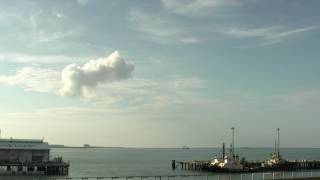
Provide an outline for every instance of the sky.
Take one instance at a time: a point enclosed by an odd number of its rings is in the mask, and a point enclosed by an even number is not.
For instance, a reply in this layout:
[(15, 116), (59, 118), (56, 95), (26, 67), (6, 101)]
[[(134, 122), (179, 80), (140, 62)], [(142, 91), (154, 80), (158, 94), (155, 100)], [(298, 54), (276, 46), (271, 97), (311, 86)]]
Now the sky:
[(235, 127), (235, 147), (272, 147), (276, 136), (276, 128), (281, 128), (281, 147), (320, 147), (320, 142), (314, 140), (320, 138), (320, 63), (319, 59), (320, 47), (320, 1), (316, 0), (129, 0), (0, 0), (0, 99), (0, 126), (3, 138), (43, 138), (51, 144), (79, 145), (86, 144), (103, 146), (142, 147), (219, 147), (222, 142), (231, 143), (231, 127)]

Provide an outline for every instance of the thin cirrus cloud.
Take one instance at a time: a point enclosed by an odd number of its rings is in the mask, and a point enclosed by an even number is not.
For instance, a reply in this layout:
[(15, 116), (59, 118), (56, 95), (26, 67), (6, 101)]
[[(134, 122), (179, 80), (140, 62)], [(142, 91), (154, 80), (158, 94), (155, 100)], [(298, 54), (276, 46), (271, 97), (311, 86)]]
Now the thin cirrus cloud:
[(134, 30), (143, 34), (143, 38), (154, 42), (162, 44), (173, 43), (178, 43), (189, 44), (200, 43), (202, 40), (191, 34), (193, 33), (187, 30), (186, 26), (177, 21), (170, 20), (170, 17), (165, 16), (160, 14), (153, 14), (145, 12), (139, 9), (134, 8), (129, 11), (129, 19), (133, 26)]
[[(250, 23), (243, 22), (241, 25), (237, 24), (227, 23), (221, 20), (224, 16), (219, 16), (219, 19), (213, 23), (210, 23), (212, 20), (207, 21), (208, 23), (198, 26), (194, 26), (193, 20), (194, 15), (199, 19), (209, 18), (203, 15), (211, 15), (209, 19), (216, 17), (214, 11), (223, 10), (234, 8), (241, 4), (250, 4), (258, 1), (250, 0), (241, 1), (235, 0), (189, 0), (185, 1), (179, 0), (162, 0), (163, 9), (173, 13), (171, 14), (159, 12), (150, 12), (140, 9), (134, 8), (129, 11), (129, 20), (131, 21), (133, 29), (139, 33), (143, 34), (142, 38), (146, 40), (161, 44), (166, 44), (170, 43), (177, 44), (193, 44), (211, 41), (221, 38), (221, 35), (235, 39), (242, 39), (249, 40), (244, 43), (244, 46), (258, 47), (281, 43), (292, 38), (302, 35), (317, 28), (315, 25), (293, 26), (288, 22), (280, 25), (274, 24), (263, 25), (258, 23)], [(229, 13), (228, 17), (236, 17), (238, 14)], [(225, 13), (224, 11), (219, 11), (220, 12)]]
[[(134, 26), (135, 30), (149, 36), (147, 40), (162, 44), (165, 43), (177, 43), (190, 44), (199, 43), (212, 40), (212, 38), (216, 38), (221, 37), (221, 35), (235, 39), (246, 39), (251, 40), (255, 43), (254, 47), (266, 46), (283, 42), (291, 38), (295, 38), (313, 30), (317, 29), (317, 26), (312, 25), (303, 27), (292, 27), (288, 25), (271, 25), (267, 26), (249, 25), (215, 25), (207, 24), (201, 27), (193, 27), (189, 24), (180, 22), (179, 20), (166, 17), (159, 14), (150, 14), (137, 9), (132, 9), (130, 12), (130, 19)], [(210, 32), (211, 37), (201, 38), (198, 37), (203, 37)]]
[(210, 14), (214, 12), (219, 8), (230, 6), (232, 6), (240, 4), (239, 0), (186, 0), (162, 0), (162, 3), (165, 8), (177, 14), (188, 16), (202, 16)]
[(82, 6), (84, 6), (88, 4), (89, 0), (77, 0), (77, 3)]
[(79, 59), (77, 60), (83, 61), (84, 59), (80, 57), (73, 57), (62, 55), (35, 55), (20, 53), (0, 53), (0, 62), (3, 63), (11, 63), (26, 64), (30, 63), (39, 64), (54, 64), (65, 63), (69, 63), (74, 61), (74, 59)]
[(264, 46), (279, 43), (287, 39), (292, 38), (299, 35), (312, 30), (314, 30), (318, 27), (312, 26), (311, 26), (300, 28), (289, 28), (282, 26), (270, 26), (272, 27), (252, 28), (242, 28), (238, 27), (226, 28), (225, 30), (221, 30), (220, 33), (233, 37), (243, 39), (256, 39), (260, 40), (260, 43), (256, 46)]
[[(235, 39), (246, 39), (255, 43), (252, 47), (257, 47), (266, 46), (283, 42), (292, 38), (303, 35), (303, 34), (311, 31), (317, 29), (317, 26), (313, 25), (298, 27), (293, 27), (289, 25), (274, 25), (264, 26), (256, 24), (252, 25), (248, 24), (238, 25), (219, 23), (214, 25), (209, 23), (199, 27), (194, 27), (189, 23), (178, 18), (173, 18), (160, 13), (150, 13), (137, 9), (131, 9), (129, 13), (130, 17), (129, 19), (133, 26), (134, 30), (143, 34), (142, 38), (146, 40), (161, 44), (172, 43), (193, 44), (208, 41), (221, 37), (221, 35)], [(210, 37), (206, 35), (210, 33)], [(247, 42), (248, 43), (252, 45), (252, 43)]]
[(60, 72), (55, 70), (49, 69), (40, 68), (28, 67), (23, 67), (25, 68), (18, 69), (15, 73), (14, 75), (4, 75), (0, 76), (0, 84), (6, 84), (12, 86), (21, 86), (24, 90), (28, 91), (43, 92), (56, 92), (60, 86), (61, 84), (60, 79), (59, 81), (60, 73)]

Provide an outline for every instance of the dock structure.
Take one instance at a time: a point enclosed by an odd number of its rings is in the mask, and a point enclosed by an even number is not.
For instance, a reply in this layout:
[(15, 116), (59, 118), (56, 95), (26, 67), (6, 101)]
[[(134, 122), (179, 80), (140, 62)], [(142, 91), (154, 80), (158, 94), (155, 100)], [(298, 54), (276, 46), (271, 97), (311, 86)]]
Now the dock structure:
[(194, 171), (202, 170), (211, 162), (209, 161), (182, 161), (172, 160), (172, 168), (174, 169), (179, 168), (183, 170), (196, 170)]
[(88, 179), (95, 180), (102, 180), (100, 179), (109, 180), (129, 180), (127, 179), (134, 180), (278, 180), (282, 179), (293, 180), (315, 180), (319, 179), (319, 174), (315, 173), (315, 174), (311, 171), (306, 171), (304, 172), (277, 172), (255, 173), (249, 173), (227, 174), (223, 173), (219, 174), (203, 174), (205, 173), (197, 174), (187, 174), (159, 175), (155, 175), (133, 176), (95, 176), (73, 177), (43, 177), (33, 178), (33, 180), (85, 180), (83, 179), (90, 180)]
[(271, 154), (271, 158), (263, 161), (246, 161), (244, 158), (240, 160), (239, 155), (235, 154), (234, 137), (234, 132), (235, 128), (232, 126), (232, 142), (230, 148), (230, 152), (229, 156), (225, 156), (225, 145), (223, 142), (222, 149), (222, 157), (216, 157), (212, 160), (208, 160), (196, 161), (198, 160), (190, 161), (182, 161), (172, 160), (172, 168), (175, 169), (179, 167), (185, 170), (189, 170), (217, 172), (233, 172), (237, 173), (256, 172), (279, 171), (288, 171), (307, 170), (311, 170), (320, 169), (320, 160), (300, 160), (290, 161), (283, 159), (280, 153), (280, 128), (277, 128), (277, 139), (275, 142), (275, 151)]
[(12, 138), (8, 139), (0, 139), (0, 175), (48, 175), (63, 176), (68, 175), (69, 167), (69, 163), (63, 161), (61, 157), (57, 157), (50, 160), (50, 147), (47, 142), (42, 141), (44, 140), (20, 139), (15, 139)]
[(172, 160), (172, 168), (174, 169), (179, 168), (183, 170), (205, 171), (224, 172), (258, 172), (279, 171), (288, 171), (307, 170), (311, 170), (320, 169), (320, 161), (309, 161), (305, 160), (297, 161), (299, 160), (293, 161), (286, 161), (285, 163), (277, 165), (278, 166), (263, 166), (264, 162), (263, 161), (259, 161), (245, 162), (243, 164), (244, 168), (240, 170), (232, 169), (226, 169), (210, 167), (210, 165), (211, 161), (182, 161)]

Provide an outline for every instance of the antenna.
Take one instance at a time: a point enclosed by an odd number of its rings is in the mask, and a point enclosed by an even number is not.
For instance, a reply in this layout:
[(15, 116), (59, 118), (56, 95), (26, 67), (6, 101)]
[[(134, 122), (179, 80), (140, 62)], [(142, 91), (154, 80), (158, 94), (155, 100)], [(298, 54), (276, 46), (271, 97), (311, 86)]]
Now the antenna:
[(233, 127), (231, 128), (232, 132), (232, 155), (233, 157), (235, 153), (234, 148), (234, 132), (235, 128)]
[(224, 161), (225, 157), (225, 143), (223, 143), (222, 146), (222, 158)]
[(278, 139), (278, 143), (276, 144), (278, 144), (277, 151), (278, 157), (280, 157), (280, 128), (277, 128)]

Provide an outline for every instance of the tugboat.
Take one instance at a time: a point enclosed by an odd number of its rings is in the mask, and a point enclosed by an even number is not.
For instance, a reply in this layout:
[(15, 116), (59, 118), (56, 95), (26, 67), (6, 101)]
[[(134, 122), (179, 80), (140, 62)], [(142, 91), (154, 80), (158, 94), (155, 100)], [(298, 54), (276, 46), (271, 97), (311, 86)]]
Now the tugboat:
[(262, 172), (271, 171), (290, 171), (312, 169), (320, 169), (320, 160), (297, 160), (293, 161), (285, 160), (280, 154), (280, 134), (279, 130), (281, 129), (277, 128), (278, 134), (278, 140), (275, 141), (275, 147), (274, 151), (271, 155), (271, 158), (263, 161), (258, 160), (256, 161), (246, 161), (243, 157), (240, 161), (239, 155), (235, 154), (234, 147), (234, 128), (230, 128), (232, 129), (232, 143), (230, 147), (230, 152), (229, 156), (225, 156), (225, 145), (223, 142), (222, 149), (222, 156), (218, 157), (216, 156), (211, 160), (204, 160), (196, 161), (198, 160), (190, 161), (178, 161), (172, 160), (172, 168), (175, 169), (177, 164), (181, 166), (182, 169), (193, 170), (197, 170), (214, 172), (235, 173)]
[(219, 159), (216, 155), (214, 159), (210, 161), (209, 165), (206, 167), (205, 167), (207, 171), (224, 172), (241, 172), (246, 171), (244, 168), (244, 167), (240, 161), (239, 156), (238, 154), (235, 154), (234, 145), (234, 127), (231, 128), (232, 132), (232, 143), (230, 146), (230, 151), (229, 156), (226, 156), (225, 149), (225, 143), (222, 144), (222, 155)]
[(280, 136), (279, 132), (280, 130), (281, 129), (277, 128), (278, 142), (276, 139), (275, 141), (275, 145), (273, 153), (271, 154), (271, 158), (267, 160), (261, 164), (261, 167), (267, 169), (265, 170), (274, 169), (281, 169), (285, 168), (288, 164), (288, 163), (289, 162), (282, 158), (282, 157), (280, 153)]
[(222, 149), (222, 156), (221, 158), (217, 158), (217, 156), (211, 161), (208, 167), (208, 170), (224, 172), (242, 172), (244, 169), (239, 159), (239, 155), (235, 155), (231, 144), (230, 151), (230, 156), (226, 156), (225, 153), (225, 145), (223, 142)]

